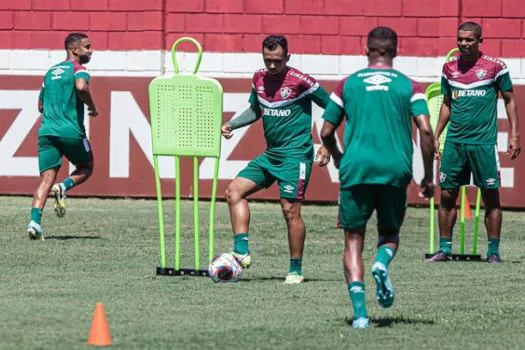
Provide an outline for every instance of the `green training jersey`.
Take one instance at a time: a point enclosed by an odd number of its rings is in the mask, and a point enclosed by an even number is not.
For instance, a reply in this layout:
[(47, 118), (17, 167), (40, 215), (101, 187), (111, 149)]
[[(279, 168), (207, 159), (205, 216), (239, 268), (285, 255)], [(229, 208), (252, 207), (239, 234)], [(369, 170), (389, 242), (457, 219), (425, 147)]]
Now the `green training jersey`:
[(412, 178), (412, 158), (413, 154), (412, 127), (412, 117), (429, 114), (422, 85), (412, 80), (397, 70), (390, 68), (372, 66), (357, 72), (342, 80), (334, 92), (323, 116), (325, 120), (337, 126), (347, 117), (344, 135), (344, 150), (339, 170), (341, 188), (348, 188), (355, 185), (368, 184), (376, 184), (407, 187)]
[(266, 152), (274, 156), (301, 159), (308, 161), (313, 161), (313, 143), (311, 134), (312, 118), (312, 101), (324, 109), (329, 100), (329, 96), (314, 78), (288, 66), (285, 72), (278, 76), (271, 76), (265, 68), (255, 73), (252, 82), (252, 89), (249, 102), (261, 110), (263, 121), (264, 132), (267, 144)]
[(86, 134), (84, 124), (84, 103), (79, 99), (75, 85), (75, 80), (80, 78), (89, 82), (90, 76), (86, 68), (74, 61), (69, 60), (60, 63), (50, 68), (45, 76), (39, 98), (43, 101), (43, 109), (41, 125), (39, 131), (39, 136), (57, 136), (75, 138), (85, 138)]
[(444, 64), (441, 83), (443, 94), (451, 98), (451, 111), (446, 140), (451, 142), (473, 144), (497, 144), (497, 106), (498, 92), (513, 91), (512, 83), (506, 65), (500, 60), (481, 54), (480, 58), (474, 62), (466, 62), (459, 56)]

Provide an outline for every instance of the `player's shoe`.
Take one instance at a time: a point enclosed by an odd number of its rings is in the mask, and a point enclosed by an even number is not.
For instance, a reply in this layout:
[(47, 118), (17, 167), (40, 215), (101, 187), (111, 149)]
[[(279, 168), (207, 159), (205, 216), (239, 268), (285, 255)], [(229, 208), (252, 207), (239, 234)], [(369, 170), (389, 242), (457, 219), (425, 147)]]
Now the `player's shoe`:
[(59, 184), (54, 184), (50, 192), (55, 198), (54, 208), (55, 210), (56, 215), (60, 218), (64, 217), (66, 213), (66, 207), (65, 198), (66, 200), (65, 189)]
[(31, 240), (44, 240), (44, 234), (42, 229), (40, 225), (32, 220), (31, 220), (29, 224), (28, 223), (27, 231), (28, 235)]
[(304, 276), (301, 274), (295, 272), (291, 272), (290, 274), (289, 272), (284, 282), (284, 284), (299, 284), (304, 282)]
[(391, 282), (388, 276), (388, 270), (383, 263), (379, 262), (375, 262), (372, 268), (372, 275), (376, 283), (376, 298), (380, 306), (387, 308), (391, 306), (394, 302), (394, 290)]
[(244, 269), (248, 269), (251, 265), (252, 261), (251, 257), (249, 253), (245, 254), (235, 253), (237, 252), (232, 251), (231, 253), (236, 259)]
[(436, 253), (432, 254), (433, 255), (425, 260), (427, 262), (442, 262), (451, 261), (452, 259), (451, 255), (444, 252), (440, 250), (439, 249)]
[(357, 329), (361, 329), (368, 328), (369, 326), (369, 320), (368, 318), (360, 317), (358, 318), (353, 320), (352, 325), (353, 328)]
[(487, 256), (486, 260), (488, 263), (495, 264), (499, 264), (503, 262), (498, 254), (491, 254)]

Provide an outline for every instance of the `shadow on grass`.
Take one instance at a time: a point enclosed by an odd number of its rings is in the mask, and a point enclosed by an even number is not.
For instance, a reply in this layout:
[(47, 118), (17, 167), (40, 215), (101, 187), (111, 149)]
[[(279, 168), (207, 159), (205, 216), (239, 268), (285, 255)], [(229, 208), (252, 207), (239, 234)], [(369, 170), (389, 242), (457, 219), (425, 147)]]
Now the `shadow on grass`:
[[(238, 281), (241, 282), (248, 282), (269, 281), (274, 281), (272, 280), (280, 281), (284, 282), (284, 281), (286, 277), (284, 276), (276, 277), (278, 276), (261, 276), (263, 277), (246, 278), (242, 278)], [(336, 282), (341, 280), (335, 279), (322, 279), (310, 278), (306, 278), (303, 283), (318, 282)]]
[[(371, 325), (378, 328), (389, 327), (395, 326), (396, 324), (419, 325), (432, 325), (436, 323), (432, 320), (424, 319), (415, 319), (403, 317), (385, 317), (383, 318), (371, 318), (370, 321)], [(350, 327), (352, 324), (352, 319), (347, 318), (346, 321)]]
[(46, 235), (45, 240), (90, 240), (101, 239), (101, 237), (99, 236), (78, 236), (66, 235), (64, 236), (47, 236)]

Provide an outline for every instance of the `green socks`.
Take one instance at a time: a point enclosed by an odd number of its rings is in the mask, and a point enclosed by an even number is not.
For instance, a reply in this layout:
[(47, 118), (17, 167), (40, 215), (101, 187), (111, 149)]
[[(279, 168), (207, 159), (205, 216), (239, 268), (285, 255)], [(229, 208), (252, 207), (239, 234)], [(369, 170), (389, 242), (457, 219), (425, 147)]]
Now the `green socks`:
[(234, 235), (234, 241), (233, 250), (235, 253), (242, 254), (248, 254), (249, 252), (249, 247), (248, 242), (249, 244), (248, 237), (248, 233), (240, 233)]
[(451, 254), (452, 248), (452, 238), (440, 238), (439, 241), (439, 250), (440, 250), (446, 254)]
[(499, 247), (500, 239), (498, 238), (489, 238), (488, 241), (489, 241), (488, 246), (487, 256), (494, 255), (499, 255)]
[(288, 272), (289, 273), (294, 273), (300, 275), (302, 275), (302, 258), (290, 258), (290, 266)]
[(75, 183), (71, 177), (67, 177), (62, 183), (64, 186), (64, 188), (66, 191), (74, 187), (75, 185)]
[(377, 251), (376, 260), (378, 262), (380, 262), (385, 265), (387, 269), (390, 263), (393, 259), (395, 255), (396, 251), (390, 246), (385, 244), (385, 245), (380, 246)]
[(41, 224), (42, 210), (42, 209), (34, 207), (34, 208), (31, 209), (31, 220), (40, 225)]
[(366, 307), (365, 294), (365, 286), (364, 282), (359, 281), (357, 282), (353, 282), (348, 285), (348, 290), (349, 294), (352, 304), (354, 312), (354, 319), (361, 318), (368, 318)]

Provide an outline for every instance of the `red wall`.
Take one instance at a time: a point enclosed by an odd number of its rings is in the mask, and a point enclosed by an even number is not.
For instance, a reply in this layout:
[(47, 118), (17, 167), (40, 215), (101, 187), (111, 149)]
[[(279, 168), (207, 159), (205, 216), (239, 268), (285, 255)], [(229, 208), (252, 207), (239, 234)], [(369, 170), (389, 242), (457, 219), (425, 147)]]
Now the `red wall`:
[(261, 38), (270, 33), (286, 34), (290, 38), (292, 51), (297, 53), (328, 54), (361, 54), (363, 37), (375, 25), (387, 25), (392, 27), (401, 35), (400, 50), (402, 55), (433, 56), (443, 55), (455, 42), (456, 27), (460, 21), (471, 20), (482, 22), (487, 40), (484, 45), (485, 51), (493, 56), (510, 57), (525, 57), (525, 5), (523, 0), (0, 0), (0, 49), (26, 49), (30, 48), (61, 49), (64, 36), (68, 31), (79, 30), (88, 32), (95, 40), (97, 50), (161, 49), (169, 48), (175, 39), (183, 35), (191, 35), (203, 43), (206, 51), (237, 52), (258, 52)]

